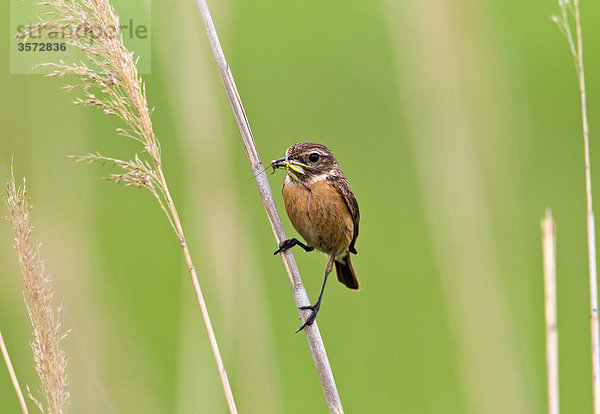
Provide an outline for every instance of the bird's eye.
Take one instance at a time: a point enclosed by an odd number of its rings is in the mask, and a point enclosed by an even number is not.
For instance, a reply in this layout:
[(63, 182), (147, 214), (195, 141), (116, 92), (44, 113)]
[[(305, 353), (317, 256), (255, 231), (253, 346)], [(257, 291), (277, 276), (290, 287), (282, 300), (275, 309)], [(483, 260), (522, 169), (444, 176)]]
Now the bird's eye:
[(309, 159), (311, 162), (315, 162), (319, 160), (319, 154), (317, 153), (312, 153), (309, 155)]

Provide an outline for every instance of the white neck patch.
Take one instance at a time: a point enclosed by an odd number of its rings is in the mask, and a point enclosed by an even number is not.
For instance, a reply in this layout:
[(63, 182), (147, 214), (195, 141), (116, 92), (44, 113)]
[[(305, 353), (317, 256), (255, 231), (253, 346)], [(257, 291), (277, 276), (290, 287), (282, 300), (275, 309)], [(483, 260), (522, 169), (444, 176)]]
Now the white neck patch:
[(332, 174), (329, 173), (322, 173), (324, 174), (314, 175), (316, 176), (311, 176), (307, 183), (309, 184), (313, 184), (319, 181), (325, 180), (325, 179)]

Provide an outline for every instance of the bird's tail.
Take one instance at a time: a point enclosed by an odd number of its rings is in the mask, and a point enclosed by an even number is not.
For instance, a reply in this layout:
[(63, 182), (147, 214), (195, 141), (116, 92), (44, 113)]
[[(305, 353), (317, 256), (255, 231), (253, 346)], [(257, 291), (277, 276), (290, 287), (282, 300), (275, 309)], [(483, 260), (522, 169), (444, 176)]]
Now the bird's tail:
[(336, 271), (337, 275), (339, 281), (350, 289), (359, 290), (359, 282), (357, 278), (348, 253), (346, 255), (340, 258), (335, 260)]

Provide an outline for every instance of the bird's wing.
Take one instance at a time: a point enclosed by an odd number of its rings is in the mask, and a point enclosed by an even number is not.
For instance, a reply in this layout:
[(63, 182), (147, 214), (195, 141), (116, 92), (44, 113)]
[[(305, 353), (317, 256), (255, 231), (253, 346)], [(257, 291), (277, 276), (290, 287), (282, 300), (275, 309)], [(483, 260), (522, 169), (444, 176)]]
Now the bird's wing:
[(360, 215), (358, 203), (346, 179), (342, 176), (337, 178), (337, 186), (338, 190), (342, 195), (347, 206), (351, 214), (353, 219), (354, 229), (354, 235), (349, 247), (349, 251), (352, 253), (357, 254), (357, 252), (354, 245), (359, 233), (359, 223)]

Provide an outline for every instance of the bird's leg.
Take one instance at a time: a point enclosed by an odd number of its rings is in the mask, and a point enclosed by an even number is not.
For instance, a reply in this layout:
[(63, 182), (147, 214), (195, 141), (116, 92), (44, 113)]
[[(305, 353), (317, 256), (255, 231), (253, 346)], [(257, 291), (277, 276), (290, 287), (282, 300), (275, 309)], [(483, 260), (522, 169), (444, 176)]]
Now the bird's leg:
[(303, 248), (306, 252), (310, 252), (314, 250), (315, 249), (311, 246), (307, 245), (294, 238), (290, 238), (292, 239), (287, 239), (280, 242), (278, 248), (274, 253), (274, 255), (289, 249), (296, 245), (298, 245)]
[(332, 271), (333, 263), (335, 259), (335, 255), (331, 255), (326, 267), (324, 279), (319, 296), (317, 301), (314, 305), (304, 306), (299, 307), (299, 309), (304, 310), (311, 310), (311, 313), (296, 332), (297, 333), (303, 330), (307, 325), (311, 325), (315, 320), (318, 312), (320, 308), (322, 298), (326, 284), (329, 273)]

